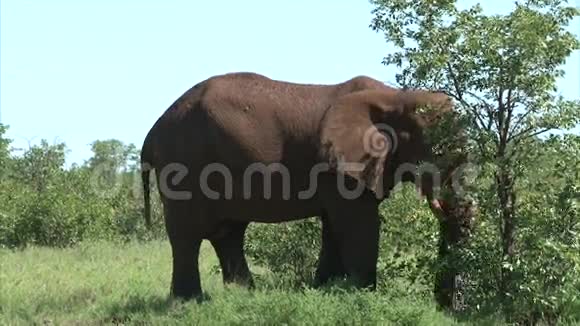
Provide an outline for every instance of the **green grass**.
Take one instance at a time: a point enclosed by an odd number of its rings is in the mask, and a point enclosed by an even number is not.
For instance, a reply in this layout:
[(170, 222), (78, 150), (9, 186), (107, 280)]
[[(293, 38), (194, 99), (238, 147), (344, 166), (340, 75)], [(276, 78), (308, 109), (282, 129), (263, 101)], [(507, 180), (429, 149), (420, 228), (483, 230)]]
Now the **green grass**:
[(200, 259), (203, 288), (210, 298), (200, 304), (192, 302), (183, 303), (167, 299), (171, 265), (169, 245), (165, 240), (145, 243), (116, 244), (112, 243), (88, 243), (67, 249), (55, 249), (35, 247), (19, 250), (0, 250), (1, 271), (0, 276), (0, 325), (57, 324), (108, 324), (112, 323), (135, 324), (197, 324), (201, 325), (230, 324), (270, 324), (317, 325), (321, 324), (440, 325), (450, 325), (459, 323), (442, 312), (437, 311), (433, 302), (404, 295), (389, 295), (333, 288), (322, 290), (307, 289), (292, 290), (276, 287), (264, 270), (253, 266), (252, 271), (256, 273), (257, 289), (250, 291), (234, 286), (223, 287), (220, 274), (216, 273), (217, 260), (211, 247), (204, 243)]

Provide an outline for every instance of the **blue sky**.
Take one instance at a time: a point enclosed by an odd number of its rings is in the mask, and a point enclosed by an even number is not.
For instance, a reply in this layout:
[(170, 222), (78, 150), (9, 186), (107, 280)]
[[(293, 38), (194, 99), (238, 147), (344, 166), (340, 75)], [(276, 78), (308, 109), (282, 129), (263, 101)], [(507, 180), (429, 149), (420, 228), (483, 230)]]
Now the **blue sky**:
[[(70, 150), (68, 162), (81, 162), (90, 156), (90, 144), (93, 140), (114, 138), (140, 146), (149, 128), (171, 103), (191, 86), (213, 75), (236, 71), (251, 71), (261, 73), (273, 78), (297, 82), (320, 83), (337, 83), (357, 75), (366, 75), (385, 81), (393, 81), (394, 67), (384, 67), (380, 62), (389, 49), (382, 36), (369, 29), (372, 6), (365, 0), (341, 1), (332, 0), (258, 1), (189, 1), (102, 0), (98, 1), (55, 0), (1, 0), (0, 5), (0, 122), (10, 125), (8, 136), (13, 139), (15, 147), (27, 147), (29, 143), (37, 143), (43, 138), (52, 143), (65, 142)], [(565, 66), (567, 77), (559, 83), (563, 96), (578, 98), (580, 93), (580, 53), (576, 52)], [(510, 9), (511, 2), (494, 0), (485, 2), (484, 8), (499, 12)], [(577, 18), (571, 30), (580, 32), (580, 23)], [(462, 1), (466, 5), (476, 1)]]

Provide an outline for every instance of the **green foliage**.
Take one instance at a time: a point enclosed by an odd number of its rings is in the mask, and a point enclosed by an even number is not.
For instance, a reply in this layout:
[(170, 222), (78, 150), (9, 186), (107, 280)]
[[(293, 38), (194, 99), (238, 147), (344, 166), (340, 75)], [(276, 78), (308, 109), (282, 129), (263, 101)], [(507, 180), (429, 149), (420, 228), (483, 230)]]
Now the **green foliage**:
[[(580, 252), (579, 248), (580, 220), (579, 209), (580, 161), (580, 137), (572, 135), (561, 137), (553, 137), (544, 141), (539, 140), (528, 143), (530, 155), (521, 168), (526, 177), (518, 187), (518, 231), (516, 239), (518, 253), (512, 261), (506, 261), (503, 257), (499, 240), (500, 236), (497, 221), (494, 217), (497, 206), (493, 197), (486, 198), (484, 193), (479, 196), (481, 205), (475, 232), (470, 243), (457, 258), (456, 264), (463, 267), (464, 272), (469, 275), (465, 296), (469, 309), (469, 314), (495, 312), (502, 303), (500, 295), (502, 267), (512, 272), (512, 283), (507, 294), (512, 300), (511, 319), (523, 321), (552, 323), (561, 319), (578, 320), (578, 298), (580, 298)], [(483, 171), (481, 178), (490, 175)]]
[(13, 160), (15, 166), (11, 177), (18, 183), (28, 185), (38, 193), (52, 191), (54, 186), (56, 186), (62, 178), (64, 170), (65, 156), (65, 145), (61, 143), (50, 146), (46, 140), (42, 140), (40, 144), (29, 148), (23, 155), (23, 156)]
[(455, 1), (429, 1), (372, 0), (376, 7), (371, 27), (384, 33), (387, 41), (392, 43), (399, 49), (385, 57), (384, 64), (400, 67), (402, 71), (396, 76), (397, 82), (404, 86), (443, 90), (457, 100), (461, 107), (473, 120), (474, 134), (481, 156), (488, 159), (494, 158), (500, 144), (507, 145), (505, 156), (518, 155), (522, 152), (517, 145), (523, 140), (551, 129), (571, 128), (580, 121), (580, 102), (564, 99), (556, 94), (556, 79), (565, 75), (561, 66), (572, 52), (580, 48), (580, 42), (571, 32), (564, 30), (568, 23), (580, 13), (577, 8), (565, 6), (566, 1), (526, 1), (518, 4), (510, 14), (486, 16), (479, 5), (463, 10), (456, 9)]
[(4, 178), (8, 170), (8, 165), (10, 161), (10, 153), (9, 148), (11, 141), (4, 136), (8, 128), (7, 126), (0, 124), (0, 181)]
[(437, 262), (438, 224), (431, 212), (426, 206), (425, 202), (417, 197), (414, 185), (406, 185), (393, 193), (389, 199), (380, 205), (380, 213), (382, 217), (380, 251), (378, 266), (378, 282), (380, 291), (390, 291), (389, 286), (391, 280), (396, 279), (405, 284), (406, 292), (415, 294), (428, 299), (432, 298), (432, 285)]
[[(126, 168), (107, 175), (112, 183), (102, 182), (104, 174), (112, 171), (89, 165), (64, 169), (66, 149), (64, 144), (49, 145), (44, 139), (39, 145), (32, 146), (19, 157), (8, 156), (3, 159), (8, 162), (5, 177), (0, 179), (0, 246), (17, 247), (29, 245), (68, 246), (90, 239), (105, 239), (119, 241), (125, 241), (132, 238), (143, 239), (164, 236), (164, 230), (158, 201), (154, 201), (153, 211), (156, 216), (154, 228), (152, 232), (144, 227), (141, 209), (140, 179), (135, 171)], [(106, 151), (96, 151), (95, 156), (99, 158), (90, 162), (115, 162), (115, 169), (125, 166), (130, 166), (129, 155), (122, 156), (125, 161), (119, 161), (117, 155), (110, 159)], [(124, 145), (123, 153), (134, 151), (133, 145), (126, 146), (116, 140), (113, 143)]]
[(122, 172), (128, 172), (137, 170), (138, 153), (136, 147), (132, 144), (126, 145), (121, 141), (113, 139), (102, 141), (96, 140), (91, 144), (91, 148), (93, 155), (88, 161), (86, 165), (89, 169), (97, 174), (95, 182), (102, 182), (104, 187), (116, 186), (117, 178), (122, 177)]
[(577, 8), (564, 6), (565, 1), (526, 1), (518, 4), (510, 14), (486, 16), (479, 5), (463, 10), (456, 9), (455, 1), (429, 1), (373, 0), (375, 16), (371, 25), (374, 30), (384, 32), (386, 39), (400, 49), (385, 57), (384, 63), (402, 68), (396, 79), (403, 86), (443, 90), (456, 99), (462, 109), (471, 116), (476, 139), (482, 156), (492, 158), (502, 141), (512, 145), (507, 149), (511, 156), (519, 154), (517, 144), (527, 138), (554, 128), (571, 128), (580, 121), (580, 102), (563, 99), (555, 94), (557, 78), (565, 74), (560, 67), (572, 52), (580, 48), (580, 43), (573, 34), (565, 29), (568, 23), (580, 13)]
[(527, 187), (532, 187), (533, 191), (521, 191), (520, 214), (528, 218), (520, 220), (518, 240), (522, 249), (520, 254), (512, 266), (517, 277), (514, 296), (520, 309), (519, 313), (533, 315), (527, 318), (545, 318), (550, 319), (556, 316), (565, 315), (577, 310), (580, 293), (580, 158), (580, 136), (568, 135), (563, 137), (553, 137), (545, 142), (537, 151), (547, 151), (544, 155), (539, 156), (538, 164), (528, 166), (528, 169), (533, 170), (536, 178), (528, 178), (525, 183)]
[(454, 0), (434, 1), (371, 0), (375, 7), (371, 28), (384, 33), (386, 40), (395, 46), (395, 51), (384, 57), (384, 64), (398, 66), (397, 82), (406, 87), (442, 90), (456, 100), (461, 113), (468, 117), (469, 151), (471, 161), (479, 166), (479, 175), (473, 186), (480, 208), (477, 231), (468, 247), (457, 253), (454, 264), (469, 273), (466, 292), (471, 311), (496, 310), (501, 303), (509, 320), (531, 323), (543, 320), (550, 323), (562, 316), (569, 316), (577, 305), (578, 292), (577, 275), (579, 252), (573, 239), (577, 239), (577, 188), (580, 169), (577, 137), (540, 139), (536, 136), (553, 129), (569, 129), (580, 123), (580, 100), (566, 100), (557, 94), (556, 80), (564, 75), (561, 66), (572, 52), (580, 48), (580, 41), (565, 28), (580, 12), (565, 1), (518, 1), (510, 13), (487, 16), (478, 5), (460, 11)]
[(277, 280), (283, 285), (298, 287), (311, 283), (316, 267), (321, 245), (321, 222), (317, 219), (306, 220), (280, 224), (252, 224), (248, 230), (245, 245), (245, 251), (254, 262), (269, 269)]

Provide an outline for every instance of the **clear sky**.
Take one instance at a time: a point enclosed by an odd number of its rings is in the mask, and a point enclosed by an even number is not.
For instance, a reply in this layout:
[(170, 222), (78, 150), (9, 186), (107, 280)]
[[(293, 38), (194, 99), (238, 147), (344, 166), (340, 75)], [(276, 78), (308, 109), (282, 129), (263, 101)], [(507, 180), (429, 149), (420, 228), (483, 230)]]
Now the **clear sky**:
[[(121, 0), (80, 1), (76, 0), (1, 0), (0, 5), (0, 122), (10, 125), (8, 136), (13, 139), (16, 147), (27, 147), (29, 143), (37, 143), (43, 138), (52, 143), (63, 141), (70, 150), (67, 162), (82, 162), (90, 156), (90, 144), (93, 140), (114, 138), (140, 146), (149, 128), (171, 103), (191, 86), (213, 75), (236, 71), (253, 71), (273, 78), (297, 82), (320, 83), (337, 83), (358, 75), (366, 75), (385, 81), (394, 81), (395, 67), (384, 67), (380, 62), (389, 49), (382, 36), (369, 29), (372, 6), (365, 0), (223, 1)], [(559, 84), (561, 94), (571, 98), (580, 98), (580, 53), (576, 52), (564, 67), (568, 74)], [(513, 3), (503, 0), (484, 1), (484, 9), (502, 12), (510, 8)], [(580, 33), (580, 23), (577, 18), (571, 30)], [(464, 6), (475, 1), (463, 1)]]

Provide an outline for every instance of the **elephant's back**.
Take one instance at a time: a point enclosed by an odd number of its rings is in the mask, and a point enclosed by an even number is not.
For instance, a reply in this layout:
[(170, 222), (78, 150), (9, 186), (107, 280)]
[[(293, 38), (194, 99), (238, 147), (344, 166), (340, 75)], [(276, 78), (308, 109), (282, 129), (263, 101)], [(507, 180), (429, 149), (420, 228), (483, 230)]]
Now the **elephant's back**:
[(325, 110), (330, 104), (333, 90), (331, 86), (317, 85), (295, 84), (273, 80), (260, 75), (244, 73), (219, 76), (209, 80), (200, 102), (201, 110), (207, 113), (209, 131), (216, 142), (215, 151), (220, 158), (227, 160), (237, 157), (239, 162), (288, 163), (299, 158), (303, 160), (314, 159), (318, 133), (318, 127)]
[(254, 73), (241, 72), (215, 76), (198, 83), (187, 91), (174, 102), (158, 120), (152, 130), (155, 134), (156, 150), (163, 158), (182, 159), (197, 155), (214, 162), (236, 161), (227, 163), (242, 165), (254, 162), (272, 163), (277, 162), (289, 163), (293, 160), (305, 161), (314, 160), (317, 154), (318, 134), (319, 125), (326, 110), (339, 96), (368, 88), (389, 88), (382, 83), (367, 76), (359, 76), (338, 84), (302, 84), (276, 80)]

